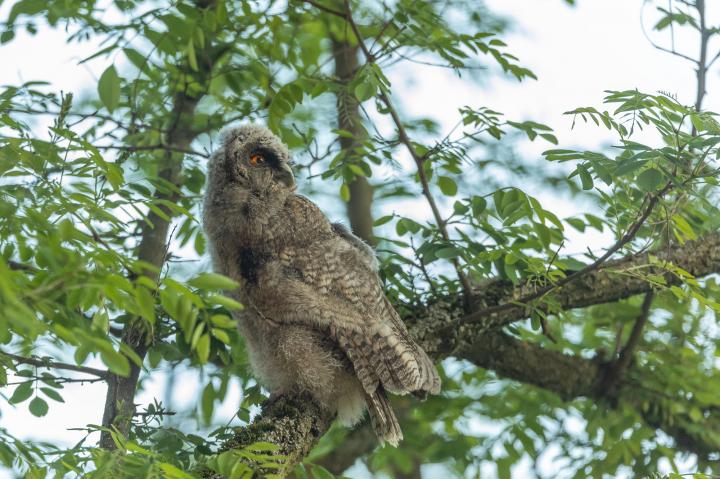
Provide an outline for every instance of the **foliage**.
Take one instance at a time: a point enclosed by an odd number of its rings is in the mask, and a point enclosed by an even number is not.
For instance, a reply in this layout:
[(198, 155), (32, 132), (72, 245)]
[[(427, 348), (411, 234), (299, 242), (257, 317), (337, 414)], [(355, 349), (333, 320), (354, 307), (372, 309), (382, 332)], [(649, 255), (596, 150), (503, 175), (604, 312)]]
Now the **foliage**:
[[(232, 427), (213, 424), (216, 405), (226, 397), (231, 378), (239, 377), (244, 392), (234, 425), (246, 424), (264, 396), (246, 366), (246, 353), (231, 313), (243, 306), (222, 294), (236, 285), (197, 261), (207, 253), (198, 218), (205, 162), (221, 128), (231, 122), (264, 121), (293, 148), (312, 195), (315, 175), (347, 201), (352, 181), (394, 173), (389, 183), (375, 183), (382, 272), (388, 294), (403, 313), (466, 293), (463, 277), (478, 286), (496, 277), (541, 292), (514, 299), (527, 305), (531, 319), (504, 328), (516, 338), (606, 364), (616, 358), (639, 314), (639, 297), (567, 312), (557, 305), (560, 286), (603, 263), (604, 250), (571, 256), (563, 251), (573, 231), (602, 231), (612, 244), (608, 256), (674, 248), (718, 230), (718, 166), (720, 127), (715, 114), (683, 105), (670, 95), (631, 90), (607, 92), (604, 110), (584, 106), (567, 113), (578, 122), (591, 122), (618, 137), (610, 150), (586, 151), (560, 145), (550, 128), (535, 121), (507, 119), (488, 105), (465, 106), (458, 112), (458, 127), (445, 133), (433, 117), (401, 121), (393, 102), (403, 99), (386, 74), (397, 62), (435, 63), (470, 77), (482, 66), (521, 81), (535, 78), (501, 39), (506, 22), (474, 4), (475, 14), (457, 19), (469, 2), (398, 1), (391, 4), (348, 2), (353, 15), (348, 19), (343, 2), (240, 2), (204, 0), (164, 3), (118, 0), (108, 3), (118, 22), (105, 21), (107, 5), (96, 2), (18, 0), (10, 7), (0, 42), (12, 42), (19, 31), (65, 28), (69, 44), (93, 41), (100, 49), (81, 61), (100, 71), (96, 90), (84, 96), (56, 91), (51, 82), (30, 81), (0, 89), (0, 385), (9, 402), (39, 417), (53, 413), (53, 403), (79, 400), (63, 393), (64, 383), (127, 377), (141, 367), (146, 377), (178, 365), (201, 373), (204, 380), (197, 407), (173, 428), (161, 422), (170, 412), (160, 403), (146, 405), (127, 430), (114, 422), (87, 428), (88, 437), (74, 446), (21, 442), (0, 427), (0, 462), (30, 477), (198, 477), (210, 470), (230, 479), (277, 470), (284, 460), (269, 443), (221, 453), (220, 447), (233, 433)], [(625, 273), (650, 282), (656, 294), (641, 343), (624, 380), (637, 394), (562, 399), (552, 391), (499, 378), (494, 372), (451, 359), (444, 362), (444, 393), (421, 404), (399, 399), (406, 439), (400, 449), (381, 448), (362, 457), (372, 472), (409, 473), (419, 464), (437, 463), (459, 478), (492, 463), (502, 478), (525, 458), (537, 463), (552, 445), (569, 478), (623, 474), (648, 475), (690, 451), (702, 472), (720, 448), (720, 429), (710, 416), (720, 408), (715, 313), (720, 308), (716, 278), (702, 279), (655, 257), (652, 266)], [(327, 127), (339, 95), (353, 96), (365, 109), (365, 132), (349, 152), (338, 147), (338, 139), (353, 133)], [(331, 37), (366, 46), (363, 64), (348, 84), (331, 75)], [(552, 193), (590, 205), (583, 215), (566, 217), (527, 192), (527, 179), (547, 184)], [(485, 160), (521, 137), (547, 145), (544, 163)], [(297, 473), (298, 477), (333, 477), (321, 464), (324, 454), (342, 446), (348, 431), (333, 429)], [(656, 28), (700, 26), (693, 16), (665, 11)], [(677, 430), (701, 438), (712, 454), (687, 448)], [(404, 211), (394, 204), (409, 197), (423, 205), (422, 213)], [(382, 135), (375, 126), (387, 121), (396, 122), (392, 135)], [(95, 446), (99, 431), (112, 438), (113, 448)], [(191, 418), (213, 428), (205, 434), (192, 432)], [(409, 152), (415, 161), (410, 167), (397, 160)], [(501, 170), (505, 185), (489, 179)], [(423, 200), (438, 206), (429, 214)]]

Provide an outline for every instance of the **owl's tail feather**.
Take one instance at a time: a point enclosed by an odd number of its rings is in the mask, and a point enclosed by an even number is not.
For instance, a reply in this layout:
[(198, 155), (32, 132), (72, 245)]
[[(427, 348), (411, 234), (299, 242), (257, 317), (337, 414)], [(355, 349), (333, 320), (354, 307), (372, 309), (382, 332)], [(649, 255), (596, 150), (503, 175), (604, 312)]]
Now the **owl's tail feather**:
[(402, 432), (396, 416), (390, 404), (385, 390), (379, 385), (375, 392), (371, 394), (366, 394), (370, 419), (374, 431), (381, 443), (386, 442), (395, 447), (397, 447), (403, 438)]

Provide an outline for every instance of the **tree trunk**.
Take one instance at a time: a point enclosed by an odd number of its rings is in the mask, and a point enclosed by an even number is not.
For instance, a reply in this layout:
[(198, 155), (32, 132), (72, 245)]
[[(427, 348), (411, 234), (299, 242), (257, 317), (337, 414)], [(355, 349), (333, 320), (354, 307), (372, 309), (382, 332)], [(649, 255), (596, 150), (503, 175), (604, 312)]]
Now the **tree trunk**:
[[(373, 188), (364, 176), (356, 176), (354, 180), (349, 183), (350, 198), (346, 205), (348, 218), (352, 232), (372, 246), (376, 246), (376, 240), (373, 233), (373, 221), (372, 212)], [(358, 103), (352, 92), (345, 89), (337, 95), (337, 120), (338, 128), (350, 132), (354, 138), (339, 136), (340, 146), (348, 159), (358, 154), (355, 150), (362, 144), (367, 134), (363, 126)], [(342, 83), (347, 84), (353, 77), (359, 66), (357, 45), (353, 45), (346, 39), (341, 40), (333, 38), (332, 42), (335, 67), (335, 74)]]

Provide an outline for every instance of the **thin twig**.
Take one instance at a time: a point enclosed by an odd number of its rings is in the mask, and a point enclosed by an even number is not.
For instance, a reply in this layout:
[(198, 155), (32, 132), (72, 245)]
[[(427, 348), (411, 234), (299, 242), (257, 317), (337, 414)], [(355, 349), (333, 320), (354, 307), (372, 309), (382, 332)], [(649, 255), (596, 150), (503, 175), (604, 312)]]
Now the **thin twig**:
[(548, 325), (546, 316), (544, 314), (540, 314), (538, 315), (541, 327), (541, 330), (544, 336), (546, 336), (551, 342), (556, 343), (558, 342), (550, 330), (549, 325)]
[(648, 319), (651, 306), (654, 299), (654, 291), (651, 290), (650, 292), (646, 293), (641, 308), (641, 312), (634, 324), (627, 342), (626, 343), (619, 355), (618, 364), (625, 368), (626, 368), (629, 363), (631, 357), (638, 345), (641, 337), (642, 330)]
[[(642, 11), (640, 17), (641, 30), (643, 34), (649, 43), (655, 48), (661, 51), (677, 56), (693, 63), (697, 64), (697, 60), (685, 54), (678, 52), (674, 49), (674, 45), (670, 49), (661, 46), (655, 43), (650, 37), (645, 28), (645, 25), (643, 21), (643, 16)], [(644, 10), (645, 2), (643, 2), (642, 10)]]
[(598, 391), (605, 393), (611, 390), (627, 369), (629, 366), (633, 355), (641, 339), (644, 326), (647, 322), (654, 297), (654, 293), (651, 289), (645, 296), (641, 307), (641, 311), (634, 323), (629, 337), (625, 345), (618, 355), (618, 358), (609, 365), (606, 373), (598, 387)]
[(423, 275), (429, 286), (433, 294), (437, 294), (437, 291), (433, 282), (428, 272), (425, 264), (414, 245), (414, 242), (411, 236), (411, 248), (417, 260), (417, 265), (416, 265)]
[(10, 260), (11, 261), (7, 261), (7, 263), (11, 270), (17, 271), (21, 271), (38, 272), (39, 270), (33, 266), (17, 262)]
[(135, 418), (136, 417), (144, 417), (165, 416), (173, 416), (177, 414), (177, 412), (173, 411), (156, 411), (154, 412), (138, 412), (134, 413)]
[(53, 361), (49, 360), (33, 358), (29, 358), (13, 354), (0, 351), (1, 354), (10, 358), (17, 363), (52, 369), (59, 369), (79, 372), (96, 376), (101, 379), (106, 379), (109, 373), (107, 371), (89, 367), (75, 365), (67, 363)]
[[(696, 71), (697, 79), (697, 86), (695, 107), (696, 111), (700, 111), (706, 91), (707, 59), (708, 42), (711, 35), (708, 30), (706, 25), (705, 4), (704, 0), (697, 0), (695, 6), (698, 12), (700, 27), (700, 55), (697, 61), (697, 67)], [(692, 136), (697, 135), (697, 131), (693, 124)]]
[(140, 145), (136, 146), (132, 145), (93, 145), (96, 149), (115, 150), (119, 150), (133, 152), (151, 150), (161, 150), (171, 152), (179, 152), (199, 156), (205, 158), (209, 158), (210, 155), (192, 149), (163, 144), (156, 144), (154, 145)]
[(474, 312), (467, 315), (461, 319), (461, 323), (476, 323), (481, 322), (486, 319), (488, 315), (517, 307), (521, 305), (537, 299), (543, 296), (553, 290), (561, 287), (597, 269), (615, 253), (632, 240), (650, 215), (659, 201), (674, 185), (670, 180), (661, 190), (650, 196), (644, 209), (639, 218), (635, 221), (621, 238), (614, 244), (601, 256), (592, 263), (577, 271), (568, 275), (554, 283), (545, 286), (532, 293), (525, 296), (509, 302), (485, 308)]
[(346, 18), (346, 13), (330, 8), (319, 3), (313, 0), (300, 0), (303, 2), (312, 5), (321, 10), (341, 18)]
[[(408, 150), (416, 165), (418, 174), (424, 195), (431, 209), (437, 225), (442, 237), (445, 242), (450, 243), (450, 237), (444, 220), (430, 190), (429, 183), (423, 167), (423, 158), (417, 152), (409, 137), (399, 116), (388, 94), (380, 87), (379, 92), (380, 98), (391, 117), (398, 131), (399, 139)], [(375, 63), (375, 58), (364, 43), (364, 39), (359, 30), (359, 29), (352, 16), (349, 1), (345, 0), (346, 13), (345, 17), (357, 39), (358, 44), (368, 64)], [(465, 298), (469, 300), (472, 293), (472, 287), (467, 277), (462, 270), (459, 261), (453, 257), (451, 261), (456, 271), (463, 288), (465, 294)]]
[(14, 381), (6, 383), (5, 386), (19, 385), (20, 384), (26, 383), (29, 381), (41, 381), (50, 379), (54, 382), (58, 384), (63, 384), (80, 383), (82, 386), (86, 383), (90, 384), (102, 381), (105, 381), (105, 378), (96, 377), (92, 378), (76, 378), (54, 377), (51, 378), (39, 376), (29, 376), (20, 381)]
[[(90, 118), (114, 123), (117, 126), (125, 130), (130, 130), (130, 127), (124, 124), (117, 119), (111, 116), (98, 113), (98, 111), (92, 112), (68, 112), (65, 114), (69, 117), (76, 117), (81, 118), (75, 124), (86, 120)], [(37, 115), (44, 115), (59, 116), (60, 111), (53, 111), (42, 109), (36, 109), (28, 107), (26, 108), (8, 108), (1, 110), (4, 112), (10, 112), (22, 114)], [(140, 124), (141, 127), (149, 129), (158, 129), (150, 125)]]

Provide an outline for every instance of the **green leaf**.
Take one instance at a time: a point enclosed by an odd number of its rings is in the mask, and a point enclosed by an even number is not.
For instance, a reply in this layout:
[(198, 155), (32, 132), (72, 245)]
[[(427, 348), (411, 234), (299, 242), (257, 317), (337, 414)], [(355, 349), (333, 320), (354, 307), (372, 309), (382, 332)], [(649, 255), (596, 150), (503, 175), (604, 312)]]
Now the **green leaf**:
[(193, 287), (204, 290), (233, 290), (238, 288), (240, 284), (225, 276), (214, 273), (203, 273), (188, 281), (188, 284)]
[(43, 399), (37, 396), (29, 403), (29, 409), (32, 414), (37, 417), (42, 417), (46, 415), (49, 408), (47, 402)]
[(205, 332), (200, 338), (197, 343), (196, 349), (197, 351), (198, 357), (201, 363), (206, 363), (209, 357), (210, 347), (210, 339), (209, 335)]
[(119, 105), (120, 93), (120, 79), (113, 64), (104, 71), (99, 80), (98, 87), (98, 91), (100, 99), (109, 112), (113, 112)]
[(704, 420), (704, 416), (702, 412), (699, 408), (695, 407), (692, 407), (689, 412), (689, 415), (692, 421), (698, 423), (702, 422)]
[(113, 373), (127, 377), (130, 372), (130, 365), (128, 359), (123, 355), (111, 349), (101, 351), (101, 357), (103, 361)]
[(220, 341), (224, 343), (225, 344), (229, 344), (230, 342), (230, 338), (227, 332), (221, 329), (216, 328), (212, 328), (211, 331), (212, 335)]
[(195, 52), (194, 45), (192, 38), (191, 38), (188, 43), (187, 49), (188, 61), (192, 70), (197, 71), (198, 71), (198, 66)]
[(340, 196), (343, 201), (348, 202), (350, 199), (350, 193), (349, 186), (345, 183), (344, 182), (341, 186), (340, 191)]
[(453, 196), (457, 194), (458, 188), (456, 182), (452, 178), (445, 176), (438, 176), (438, 184), (443, 194), (447, 196)]
[(453, 247), (446, 247), (448, 248), (443, 248), (435, 252), (435, 256), (438, 258), (446, 259), (458, 256), (460, 252), (457, 248)]
[(592, 189), (594, 185), (592, 177), (588, 171), (585, 167), (580, 167), (579, 165), (578, 169), (578, 173), (584, 190), (588, 190)]
[(477, 219), (483, 213), (487, 206), (487, 202), (484, 197), (477, 196), (473, 196), (471, 201), (471, 205), (473, 214)]
[(9, 401), (10, 404), (17, 404), (22, 402), (28, 399), (32, 394), (32, 381), (28, 381), (19, 385), (15, 390)]
[(15, 34), (14, 30), (10, 29), (6, 29), (1, 35), (0, 33), (0, 44), (4, 44), (9, 42), (14, 38)]
[(226, 315), (220, 314), (215, 315), (211, 316), (210, 321), (216, 326), (227, 329), (233, 329), (237, 327), (236, 323), (233, 319)]
[(213, 414), (213, 408), (215, 396), (214, 388), (212, 382), (209, 382), (203, 390), (200, 403), (202, 416), (203, 419), (206, 424), (209, 424)]
[(168, 463), (159, 463), (159, 467), (163, 472), (165, 477), (169, 479), (194, 479), (196, 476), (189, 474), (185, 472), (173, 465)]
[(361, 102), (365, 101), (371, 98), (375, 95), (376, 91), (376, 85), (369, 81), (365, 81), (355, 86), (354, 92), (357, 99)]
[(312, 469), (312, 475), (314, 479), (335, 479), (335, 476), (322, 466), (317, 465), (313, 465), (311, 471)]
[(395, 215), (387, 215), (377, 219), (373, 224), (376, 227), (380, 226), (387, 223), (393, 219)]
[(244, 306), (240, 303), (232, 299), (225, 296), (219, 295), (212, 295), (207, 298), (207, 302), (210, 304), (217, 304), (225, 307), (231, 310), (241, 310)]
[(649, 168), (651, 169), (646, 170), (639, 175), (637, 179), (637, 183), (640, 188), (645, 191), (652, 191), (656, 190), (663, 180), (663, 176), (662, 172), (654, 168)]
[(250, 450), (257, 452), (272, 452), (279, 451), (280, 447), (277, 445), (272, 443), (260, 441), (261, 442), (256, 442), (249, 445), (244, 448)]
[(40, 389), (45, 395), (54, 400), (58, 402), (65, 402), (61, 395), (55, 390), (51, 388), (45, 387), (41, 387)]
[(154, 306), (155, 308), (155, 298), (148, 288), (138, 285), (135, 289), (135, 296), (140, 313), (150, 324), (154, 323), (155, 319)]
[(127, 48), (123, 48), (123, 51), (132, 64), (137, 68), (142, 71), (148, 68), (149, 62), (147, 58), (135, 49)]
[(692, 123), (695, 128), (698, 132), (701, 132), (705, 130), (705, 126), (700, 116), (696, 114), (691, 114), (690, 117)]

